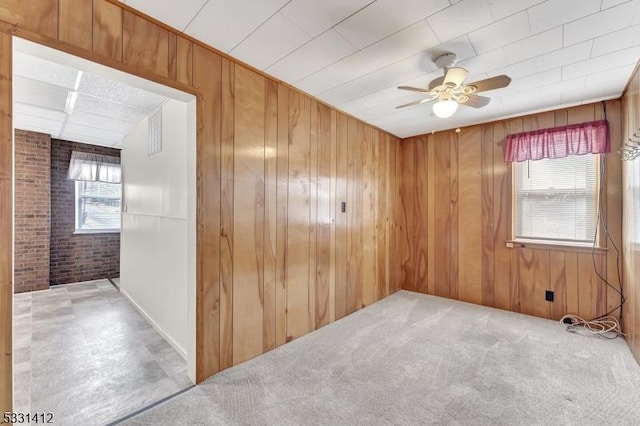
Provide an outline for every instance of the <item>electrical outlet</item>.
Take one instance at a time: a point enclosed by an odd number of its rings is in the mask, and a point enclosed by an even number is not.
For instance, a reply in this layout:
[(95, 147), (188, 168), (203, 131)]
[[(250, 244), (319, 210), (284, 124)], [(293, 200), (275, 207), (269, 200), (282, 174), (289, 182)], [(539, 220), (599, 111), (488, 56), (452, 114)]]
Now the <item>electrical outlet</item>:
[(549, 290), (548, 289), (545, 293), (545, 300), (551, 302), (555, 301), (554, 300), (554, 292)]

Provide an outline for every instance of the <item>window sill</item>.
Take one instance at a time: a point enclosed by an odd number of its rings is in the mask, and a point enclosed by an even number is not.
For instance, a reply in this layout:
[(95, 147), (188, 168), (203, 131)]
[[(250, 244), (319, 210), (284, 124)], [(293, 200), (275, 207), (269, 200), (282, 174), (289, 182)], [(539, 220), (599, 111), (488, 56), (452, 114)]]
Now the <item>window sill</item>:
[(529, 248), (534, 249), (555, 250), (562, 251), (591, 253), (592, 251), (598, 254), (606, 254), (608, 249), (601, 247), (597, 247), (593, 248), (590, 244), (580, 244), (578, 243), (574, 244), (558, 242), (548, 241), (517, 240), (510, 240), (505, 243), (507, 248)]
[(104, 230), (95, 230), (91, 229), (93, 230), (74, 230), (74, 235), (98, 234), (119, 234), (122, 232), (118, 229), (119, 230), (108, 230), (110, 229)]

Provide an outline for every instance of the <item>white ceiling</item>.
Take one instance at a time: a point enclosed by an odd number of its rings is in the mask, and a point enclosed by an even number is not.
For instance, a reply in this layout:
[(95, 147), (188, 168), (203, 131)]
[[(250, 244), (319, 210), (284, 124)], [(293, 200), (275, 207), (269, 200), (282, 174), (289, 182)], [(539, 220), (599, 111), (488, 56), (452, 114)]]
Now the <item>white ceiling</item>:
[[(86, 66), (82, 61), (67, 61), (67, 55), (21, 40), (14, 43), (13, 90), (14, 107), (13, 112), (14, 128), (29, 130), (50, 134), (54, 138), (105, 146), (121, 148), (123, 138), (146, 117), (157, 109), (167, 98), (162, 95), (127, 84), (101, 74), (98, 68)], [(78, 93), (74, 108), (70, 112), (67, 106), (68, 98), (73, 90)], [(82, 73), (78, 81), (78, 73), (81, 69)]]
[[(619, 97), (640, 55), (640, 0), (241, 0), (124, 0), (127, 4), (371, 124), (403, 137), (539, 111)], [(510, 87), (484, 93), (493, 100), (481, 110), (462, 106), (452, 118), (443, 120), (432, 116), (429, 103), (397, 111), (394, 106), (420, 99), (420, 94), (397, 90), (398, 85), (426, 86), (429, 81), (442, 75), (431, 61), (445, 50), (459, 55), (458, 65), (471, 71), (467, 82), (502, 74), (512, 76)]]

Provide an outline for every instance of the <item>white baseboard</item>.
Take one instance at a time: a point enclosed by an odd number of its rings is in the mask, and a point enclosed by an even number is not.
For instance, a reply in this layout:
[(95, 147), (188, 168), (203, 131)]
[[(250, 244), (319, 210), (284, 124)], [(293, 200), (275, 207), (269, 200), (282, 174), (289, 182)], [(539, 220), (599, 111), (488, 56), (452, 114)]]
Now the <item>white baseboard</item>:
[(167, 334), (166, 334), (158, 324), (154, 322), (152, 318), (127, 294), (125, 290), (121, 289), (120, 288), (120, 292), (131, 305), (143, 316), (162, 337), (175, 349), (182, 358), (186, 360), (187, 356), (186, 351), (182, 348)]

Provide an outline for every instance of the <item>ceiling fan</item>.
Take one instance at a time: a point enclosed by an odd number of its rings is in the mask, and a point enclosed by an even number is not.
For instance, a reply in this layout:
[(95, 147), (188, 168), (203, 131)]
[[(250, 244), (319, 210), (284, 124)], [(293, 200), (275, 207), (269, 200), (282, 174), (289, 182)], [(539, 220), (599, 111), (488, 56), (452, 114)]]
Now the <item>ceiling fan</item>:
[(453, 53), (446, 53), (437, 57), (434, 61), (437, 67), (444, 70), (444, 76), (437, 78), (430, 82), (427, 88), (421, 88), (406, 86), (399, 86), (398, 89), (418, 92), (426, 94), (427, 98), (398, 106), (395, 108), (402, 108), (432, 101), (437, 101), (433, 106), (433, 113), (440, 118), (447, 118), (453, 115), (460, 104), (477, 108), (481, 108), (489, 103), (490, 98), (476, 95), (476, 93), (507, 87), (512, 79), (506, 75), (501, 75), (465, 84), (464, 81), (469, 72), (465, 68), (455, 67), (457, 55)]

